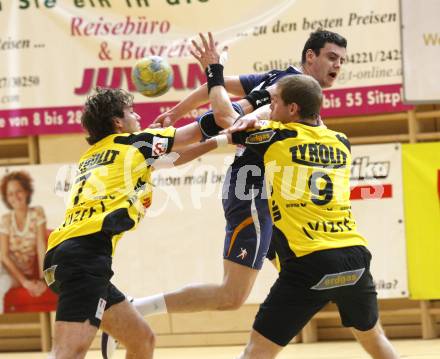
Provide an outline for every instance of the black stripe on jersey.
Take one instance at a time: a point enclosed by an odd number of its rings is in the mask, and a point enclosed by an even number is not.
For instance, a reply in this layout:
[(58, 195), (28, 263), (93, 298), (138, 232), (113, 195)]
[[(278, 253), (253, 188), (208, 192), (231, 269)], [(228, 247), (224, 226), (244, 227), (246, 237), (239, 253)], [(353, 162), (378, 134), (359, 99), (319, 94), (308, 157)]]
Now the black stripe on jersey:
[(275, 249), (275, 251), (278, 256), (280, 260), (280, 262), (283, 262), (283, 260), (293, 258), (291, 257), (296, 257), (295, 253), (292, 251), (289, 245), (288, 240), (282, 231), (274, 225), (273, 228), (272, 242)]
[(290, 130), (284, 129), (282, 130), (277, 130), (277, 139), (275, 140), (283, 140), (287, 138), (295, 138), (298, 136), (298, 132), (295, 130)]
[(103, 221), (102, 226), (102, 232), (103, 232), (112, 236), (116, 235), (129, 230), (135, 226), (135, 220), (131, 219), (126, 208), (120, 208), (113, 211), (106, 215)]
[[(142, 154), (146, 160), (158, 158), (160, 156), (153, 155), (152, 146), (153, 148), (153, 138), (155, 137), (164, 138), (168, 139), (169, 143), (167, 150), (167, 154), (173, 146), (174, 141), (174, 137), (163, 136), (159, 134), (154, 134), (146, 132), (142, 132), (140, 133), (127, 135), (125, 136), (118, 136), (114, 138), (114, 142), (119, 144), (126, 145), (131, 145), (137, 148)], [(150, 165), (152, 163), (147, 163)]]
[(350, 153), (351, 153), (351, 145), (348, 139), (347, 138), (342, 136), (338, 134), (336, 134), (336, 138), (343, 144), (346, 146)]

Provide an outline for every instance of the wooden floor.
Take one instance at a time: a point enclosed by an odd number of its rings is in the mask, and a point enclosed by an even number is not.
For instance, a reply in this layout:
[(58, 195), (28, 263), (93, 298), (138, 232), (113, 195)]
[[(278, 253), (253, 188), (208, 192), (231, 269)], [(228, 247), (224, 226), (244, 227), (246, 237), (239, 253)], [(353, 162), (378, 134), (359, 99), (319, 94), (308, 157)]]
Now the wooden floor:
[[(279, 359), (369, 359), (356, 342), (351, 341), (349, 342), (325, 342), (310, 344), (296, 344), (290, 345), (279, 355)], [(155, 355), (155, 359), (234, 359), (240, 354), (242, 347), (236, 346), (231, 347), (217, 347), (177, 348), (157, 349)], [(395, 340), (393, 343), (400, 354), (402, 359), (440, 359), (440, 339), (433, 340)], [(46, 359), (46, 354), (42, 353), (0, 353), (0, 359)], [(86, 358), (89, 359), (101, 359), (100, 351), (91, 351)], [(112, 359), (121, 359), (125, 358), (125, 351), (119, 350)]]

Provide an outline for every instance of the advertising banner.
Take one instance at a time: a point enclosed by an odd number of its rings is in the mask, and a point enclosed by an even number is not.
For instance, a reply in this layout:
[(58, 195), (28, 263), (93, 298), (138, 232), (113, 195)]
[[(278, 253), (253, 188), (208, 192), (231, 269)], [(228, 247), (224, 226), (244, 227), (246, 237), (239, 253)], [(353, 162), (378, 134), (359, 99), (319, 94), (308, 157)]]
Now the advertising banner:
[(352, 146), (351, 191), (352, 208), (361, 234), (367, 238), (369, 249), (373, 255), (372, 264), (372, 273), (376, 284), (376, 288), (381, 298), (396, 298), (408, 296), (406, 257), (404, 213), (403, 208), (401, 144), (392, 144)]
[[(347, 116), (401, 111), (407, 109), (402, 103), (401, 54), (399, 36), (399, 13), (398, 0), (382, 1), (358, 1), (340, 0), (337, 5), (324, 0), (280, 0), (276, 1), (254, 0), (195, 0), (191, 1), (171, 0), (151, 1), (145, 0), (103, 1), (87, 0), (28, 0), (12, 1), (0, 0), (0, 137), (80, 132), (81, 106), (96, 86), (105, 87), (121, 87), (136, 93), (131, 77), (131, 70), (137, 59), (150, 55), (158, 55), (166, 58), (173, 68), (174, 78), (172, 89), (161, 97), (147, 98), (135, 93), (136, 112), (141, 114), (144, 126), (148, 125), (156, 116), (170, 108), (205, 81), (204, 73), (189, 53), (191, 42), (199, 32), (212, 31), (219, 45), (229, 45), (229, 59), (224, 72), (228, 75), (264, 72), (274, 69), (284, 69), (290, 65), (300, 66), (301, 51), (310, 33), (320, 28), (337, 32), (348, 38), (348, 54), (335, 87), (326, 91), (322, 113), (324, 117)], [(199, 109), (188, 114), (187, 121), (203, 111)]]
[(411, 298), (421, 300), (440, 299), (440, 265), (438, 257), (440, 250), (440, 143), (407, 144), (403, 145), (403, 170), (406, 228), (406, 236), (408, 252), (408, 265), (409, 287)]
[[(142, 296), (176, 289), (190, 283), (219, 283), (223, 278), (223, 244), (225, 229), (225, 222), (221, 203), (223, 182), (233, 155), (213, 153), (183, 166), (159, 170), (154, 173), (152, 180), (154, 187), (153, 202), (146, 215), (136, 230), (126, 233), (116, 249), (113, 266), (115, 271), (114, 282), (120, 289), (132, 296)], [(407, 297), (406, 264), (401, 183), (400, 146), (393, 144), (376, 146), (353, 146), (352, 193), (353, 211), (361, 233), (369, 240), (369, 247), (373, 255), (372, 268), (380, 298)], [(39, 273), (28, 269), (38, 270), (43, 242), (38, 235), (40, 228), (48, 233), (62, 223), (65, 201), (76, 173), (76, 164), (64, 165), (17, 166), (0, 169), (0, 177), (4, 182), (6, 177), (13, 185), (9, 191), (16, 192), (25, 186), (18, 177), (9, 178), (12, 174), (25, 172), (32, 182), (33, 190), (26, 217), (20, 218), (13, 214), (17, 199), (10, 209), (5, 201), (0, 205), (0, 216), (2, 220), (0, 235), (2, 243), (8, 243), (8, 247), (1, 246), (0, 250), (11, 248), (21, 252), (26, 260), (17, 262), (18, 255), (11, 256), (11, 260), (34, 285), (22, 291), (38, 290)], [(264, 299), (278, 274), (267, 260), (247, 302), (258, 303)], [(7, 265), (3, 265), (0, 278), (3, 296), (12, 288), (24, 286)], [(5, 308), (18, 307), (9, 301), (5, 302)], [(16, 234), (30, 232), (23, 238)]]
[(404, 84), (404, 98), (406, 102), (415, 104), (420, 103), (440, 103), (440, 84), (438, 80), (438, 62), (437, 60), (440, 56), (440, 26), (438, 20), (438, 15), (440, 12), (440, 2), (437, 0), (423, 0), (423, 7), (418, 3), (411, 0), (401, 0), (402, 32), (402, 41)]

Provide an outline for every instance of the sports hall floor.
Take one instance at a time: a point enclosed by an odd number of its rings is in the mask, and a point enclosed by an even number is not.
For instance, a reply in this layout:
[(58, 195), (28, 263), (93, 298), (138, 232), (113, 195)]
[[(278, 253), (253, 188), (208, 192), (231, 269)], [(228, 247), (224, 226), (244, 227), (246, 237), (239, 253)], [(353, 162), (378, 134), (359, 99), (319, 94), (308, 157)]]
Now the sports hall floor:
[[(366, 359), (371, 358), (365, 354), (357, 343), (353, 341), (343, 342), (323, 342), (311, 344), (293, 344), (288, 346), (278, 357), (280, 359)], [(230, 347), (208, 347), (186, 348), (176, 348), (156, 349), (154, 359), (231, 359), (237, 358), (242, 348), (241, 346), (232, 346)], [(422, 340), (393, 340), (393, 343), (397, 349), (402, 359), (440, 359), (440, 339), (430, 340)], [(46, 359), (46, 354), (42, 353), (31, 353), (0, 353), (0, 359)], [(102, 359), (99, 351), (93, 350), (85, 357), (88, 359)], [(118, 350), (112, 359), (121, 359), (125, 358), (125, 350)]]

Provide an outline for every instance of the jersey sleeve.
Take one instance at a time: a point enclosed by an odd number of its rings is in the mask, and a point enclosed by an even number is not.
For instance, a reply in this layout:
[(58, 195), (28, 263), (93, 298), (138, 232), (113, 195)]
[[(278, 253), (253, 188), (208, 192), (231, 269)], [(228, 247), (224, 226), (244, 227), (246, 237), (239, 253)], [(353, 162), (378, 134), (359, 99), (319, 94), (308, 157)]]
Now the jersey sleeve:
[(232, 142), (235, 144), (240, 144), (245, 146), (254, 152), (262, 156), (263, 156), (271, 144), (277, 140), (277, 130), (270, 121), (263, 121), (266, 123), (259, 129), (252, 129), (244, 131), (236, 132), (232, 134)]
[(342, 133), (338, 133), (337, 132), (336, 137), (341, 143), (345, 145), (349, 152), (351, 153), (351, 144), (349, 140), (346, 136), (346, 135)]
[(267, 76), (267, 73), (263, 73), (261, 74), (256, 74), (240, 75), (239, 78), (242, 86), (247, 96), (253, 89), (261, 83), (264, 82)]
[(131, 134), (127, 136), (118, 136), (115, 138), (115, 142), (134, 146), (141, 152), (146, 160), (155, 159), (170, 152), (173, 146), (176, 130), (174, 127), (166, 127), (168, 128), (152, 129), (145, 129), (144, 131)]

